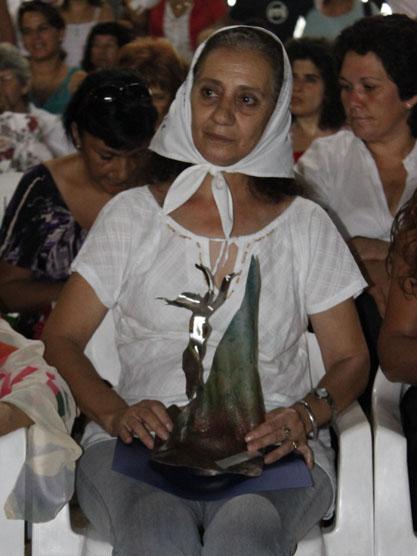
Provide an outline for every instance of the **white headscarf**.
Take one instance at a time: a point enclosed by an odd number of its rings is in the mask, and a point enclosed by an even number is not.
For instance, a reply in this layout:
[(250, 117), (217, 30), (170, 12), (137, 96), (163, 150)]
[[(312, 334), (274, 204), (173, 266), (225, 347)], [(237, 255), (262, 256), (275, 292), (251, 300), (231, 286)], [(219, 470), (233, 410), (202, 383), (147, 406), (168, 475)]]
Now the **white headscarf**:
[[(183, 204), (195, 193), (208, 173), (213, 176), (211, 187), (220, 216), (225, 237), (229, 240), (233, 225), (233, 201), (227, 184), (222, 172), (237, 172), (256, 177), (293, 177), (293, 167), (292, 148), (289, 134), (291, 119), (289, 108), (292, 90), (292, 79), (290, 63), (280, 40), (273, 33), (258, 27), (254, 28), (268, 34), (281, 45), (283, 52), (283, 82), (274, 110), (259, 142), (249, 154), (231, 166), (219, 166), (206, 161), (194, 145), (191, 128), (191, 94), (193, 83), (193, 70), (204, 49), (206, 43), (201, 44), (194, 55), (189, 73), (185, 81), (179, 89), (168, 113), (151, 142), (150, 149), (165, 157), (194, 164), (179, 174), (169, 189), (162, 208), (167, 215)], [(237, 28), (246, 26), (234, 26), (221, 29), (216, 34), (232, 28)]]

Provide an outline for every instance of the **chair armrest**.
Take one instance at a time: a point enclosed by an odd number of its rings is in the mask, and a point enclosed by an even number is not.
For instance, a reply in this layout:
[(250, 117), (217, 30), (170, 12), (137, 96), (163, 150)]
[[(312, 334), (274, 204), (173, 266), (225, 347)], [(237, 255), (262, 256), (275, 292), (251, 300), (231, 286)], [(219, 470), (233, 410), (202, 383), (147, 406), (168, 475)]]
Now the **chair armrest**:
[(374, 384), (372, 401), (373, 411), (374, 435), (374, 482), (375, 516), (375, 555), (384, 556), (395, 554), (414, 554), (417, 550), (417, 539), (413, 531), (410, 502), (407, 461), (407, 443), (402, 429), (399, 405), (404, 385), (389, 382), (379, 369)]
[(336, 500), (336, 508), (335, 521), (331, 530), (325, 530), (324, 537), (327, 553), (350, 556), (368, 556), (373, 553), (373, 498), (372, 465), (372, 439), (370, 425), (365, 415), (356, 401), (350, 407), (336, 417), (335, 430), (338, 436), (339, 443), (338, 472), (338, 488)]

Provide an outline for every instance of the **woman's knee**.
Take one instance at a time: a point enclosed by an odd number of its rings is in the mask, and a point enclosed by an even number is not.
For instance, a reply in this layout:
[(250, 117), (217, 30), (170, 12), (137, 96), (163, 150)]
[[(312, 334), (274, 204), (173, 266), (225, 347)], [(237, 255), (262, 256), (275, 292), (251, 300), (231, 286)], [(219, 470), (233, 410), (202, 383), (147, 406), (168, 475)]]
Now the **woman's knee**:
[(226, 554), (242, 556), (252, 554), (259, 556), (282, 556), (291, 554), (290, 550), (285, 547), (294, 545), (293, 541), (287, 538), (286, 532), (282, 528), (281, 517), (271, 502), (264, 497), (254, 494), (248, 494), (233, 498), (224, 504), (205, 529), (203, 555), (208, 556), (222, 555)]

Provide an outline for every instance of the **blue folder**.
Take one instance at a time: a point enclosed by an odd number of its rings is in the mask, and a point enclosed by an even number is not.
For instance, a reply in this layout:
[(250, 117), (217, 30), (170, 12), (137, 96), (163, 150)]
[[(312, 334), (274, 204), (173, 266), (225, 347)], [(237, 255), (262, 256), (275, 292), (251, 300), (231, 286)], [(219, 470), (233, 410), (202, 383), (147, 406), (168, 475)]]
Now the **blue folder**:
[(294, 454), (290, 454), (271, 465), (265, 466), (261, 476), (250, 478), (233, 474), (224, 474), (211, 477), (196, 475), (184, 468), (158, 464), (149, 460), (150, 450), (143, 445), (140, 441), (135, 439), (131, 444), (125, 444), (119, 439), (116, 444), (112, 467), (113, 470), (146, 483), (180, 497), (193, 500), (207, 501), (227, 498), (247, 493), (262, 491), (309, 487), (313, 484), (310, 472), (301, 456)]

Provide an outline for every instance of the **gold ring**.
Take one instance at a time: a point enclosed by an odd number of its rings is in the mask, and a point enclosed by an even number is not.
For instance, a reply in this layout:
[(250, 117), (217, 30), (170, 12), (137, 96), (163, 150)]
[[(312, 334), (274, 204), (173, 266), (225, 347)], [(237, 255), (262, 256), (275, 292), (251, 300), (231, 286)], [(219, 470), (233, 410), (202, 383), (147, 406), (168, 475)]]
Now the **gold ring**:
[(292, 442), (292, 446), (293, 450), (297, 450), (298, 446), (298, 442), (293, 440)]

